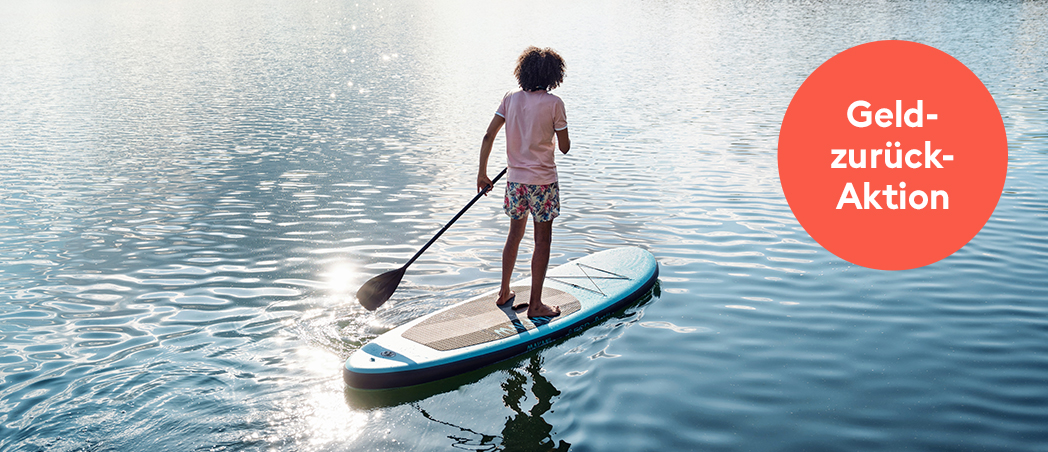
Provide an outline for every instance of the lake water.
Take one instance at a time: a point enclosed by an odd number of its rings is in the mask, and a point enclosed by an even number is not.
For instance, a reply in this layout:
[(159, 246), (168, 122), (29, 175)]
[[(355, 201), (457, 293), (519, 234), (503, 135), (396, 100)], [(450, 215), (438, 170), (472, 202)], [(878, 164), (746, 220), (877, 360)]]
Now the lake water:
[[(799, 2), (490, 2), (13, 1), (0, 4), (0, 450), (658, 450), (1044, 450), (1048, 437), (1048, 5), (1045, 1)], [(856, 267), (823, 250), (800, 228), (782, 194), (775, 161), (779, 125), (795, 90), (819, 64), (849, 47), (881, 39), (904, 39), (935, 46), (963, 62), (984, 82), (1001, 110), (1009, 141), (1008, 178), (996, 212), (975, 239), (949, 258), (920, 269), (892, 273)], [(581, 333), (531, 354), (440, 384), (377, 396), (344, 388), (341, 363), (367, 341), (398, 324), (498, 286), (501, 246), (508, 226), (498, 196), (481, 201), (411, 268), (392, 301), (371, 314), (352, 298), (364, 280), (401, 265), (472, 197), (481, 135), (504, 93), (515, 88), (511, 68), (521, 49), (531, 44), (559, 49), (569, 65), (565, 83), (554, 92), (566, 101), (574, 149), (558, 159), (564, 212), (554, 225), (553, 265), (607, 248), (632, 244), (650, 250), (661, 264), (660, 284), (652, 297)], [(531, 246), (526, 240), (516, 277), (526, 277)], [(505, 152), (495, 152), (491, 175), (505, 163)]]

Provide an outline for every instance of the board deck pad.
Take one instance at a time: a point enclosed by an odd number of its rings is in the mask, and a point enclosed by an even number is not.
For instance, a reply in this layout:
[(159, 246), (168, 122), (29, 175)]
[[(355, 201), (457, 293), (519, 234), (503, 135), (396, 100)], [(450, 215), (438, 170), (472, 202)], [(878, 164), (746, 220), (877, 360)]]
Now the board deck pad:
[(559, 316), (528, 319), (526, 308), (514, 310), (511, 305), (526, 302), (530, 297), (531, 287), (510, 287), (516, 294), (516, 300), (499, 307), (493, 298), (481, 298), (458, 306), (429, 318), (405, 331), (402, 337), (437, 350), (446, 351), (493, 341), (533, 329), (540, 325), (557, 321), (581, 309), (581, 304), (575, 296), (565, 292), (547, 287), (542, 288), (542, 300), (544, 304), (560, 307), (561, 312)]

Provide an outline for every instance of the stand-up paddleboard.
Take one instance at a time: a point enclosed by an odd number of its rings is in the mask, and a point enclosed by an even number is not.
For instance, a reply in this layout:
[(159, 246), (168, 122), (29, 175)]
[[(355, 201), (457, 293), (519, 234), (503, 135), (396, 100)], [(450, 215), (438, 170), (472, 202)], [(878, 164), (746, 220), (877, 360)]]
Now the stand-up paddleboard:
[(346, 385), (358, 389), (384, 389), (415, 385), (457, 375), (495, 363), (547, 344), (559, 337), (578, 331), (647, 294), (655, 284), (658, 274), (658, 265), (651, 253), (639, 248), (630, 247), (602, 251), (550, 269), (543, 287), (543, 304), (560, 306), (561, 314), (555, 317), (528, 319), (526, 307), (514, 310), (511, 305), (526, 302), (530, 297), (530, 279), (511, 286), (517, 299), (502, 306), (495, 305), (496, 291), (453, 305), (400, 326), (379, 336), (351, 355), (346, 361), (343, 374)]

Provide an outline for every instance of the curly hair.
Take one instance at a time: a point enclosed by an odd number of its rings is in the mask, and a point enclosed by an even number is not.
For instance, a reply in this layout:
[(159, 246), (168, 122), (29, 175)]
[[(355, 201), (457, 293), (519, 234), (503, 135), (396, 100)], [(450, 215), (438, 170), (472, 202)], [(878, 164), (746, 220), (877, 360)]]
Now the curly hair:
[(565, 63), (562, 57), (550, 48), (540, 49), (531, 45), (519, 56), (514, 73), (521, 88), (526, 91), (551, 90), (557, 87), (562, 83), (565, 70)]

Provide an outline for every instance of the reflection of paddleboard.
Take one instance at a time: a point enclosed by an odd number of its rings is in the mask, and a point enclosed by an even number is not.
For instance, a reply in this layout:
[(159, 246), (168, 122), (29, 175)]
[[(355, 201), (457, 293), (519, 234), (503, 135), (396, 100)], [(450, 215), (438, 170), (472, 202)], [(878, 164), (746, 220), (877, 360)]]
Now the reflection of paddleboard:
[[(597, 319), (604, 317), (645, 295), (654, 286), (658, 273), (658, 266), (653, 256), (645, 250), (630, 247), (608, 250), (587, 256), (549, 270), (543, 288), (543, 303), (560, 306), (561, 313), (558, 317), (529, 319), (526, 314), (526, 308), (515, 310), (508, 303), (500, 308), (495, 303), (497, 291), (462, 302), (412, 321), (383, 334), (352, 354), (345, 364), (343, 375), (347, 386), (359, 389), (385, 389), (419, 384), (467, 372), (545, 345), (557, 338), (581, 330)], [(530, 298), (530, 279), (513, 285), (518, 305)]]

